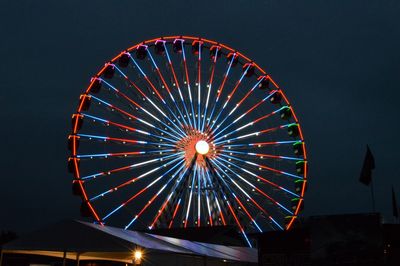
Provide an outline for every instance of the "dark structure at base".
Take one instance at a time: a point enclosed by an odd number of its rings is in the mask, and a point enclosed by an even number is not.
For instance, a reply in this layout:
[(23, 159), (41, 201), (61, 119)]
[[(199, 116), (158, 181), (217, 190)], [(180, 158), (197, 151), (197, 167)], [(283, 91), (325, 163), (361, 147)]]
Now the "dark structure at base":
[(356, 214), (321, 216), (314, 216), (309, 218), (296, 226), (293, 230), (287, 231), (279, 231), (265, 233), (258, 236), (259, 256), (259, 265), (268, 266), (284, 266), (329, 265), (400, 265), (400, 225), (396, 224), (382, 224), (380, 215), (375, 213), (369, 214)]

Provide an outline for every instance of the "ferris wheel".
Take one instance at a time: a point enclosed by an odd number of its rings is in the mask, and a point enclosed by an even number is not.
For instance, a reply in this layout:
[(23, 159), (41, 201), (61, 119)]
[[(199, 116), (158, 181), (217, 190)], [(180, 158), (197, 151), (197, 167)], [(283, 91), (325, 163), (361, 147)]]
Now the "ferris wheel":
[(74, 175), (73, 193), (82, 197), (81, 213), (85, 216), (91, 216), (96, 223), (113, 225), (129, 229), (215, 226), (220, 225), (235, 225), (249, 244), (247, 233), (290, 229), (302, 208), (307, 176), (307, 162), (305, 145), (300, 125), (292, 106), (283, 92), (270, 76), (253, 61), (238, 51), (220, 43), (202, 38), (185, 36), (170, 36), (145, 41), (129, 48), (112, 59), (92, 78), (89, 86), (80, 97), (77, 111), (72, 116), (72, 132), (68, 139), (68, 146), (71, 152), (68, 162), (68, 169)]

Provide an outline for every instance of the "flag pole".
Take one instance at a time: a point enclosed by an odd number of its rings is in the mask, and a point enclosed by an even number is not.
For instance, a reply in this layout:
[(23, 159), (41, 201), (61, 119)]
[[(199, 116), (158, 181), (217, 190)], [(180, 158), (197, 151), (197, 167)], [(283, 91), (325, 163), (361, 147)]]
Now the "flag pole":
[(375, 214), (376, 211), (375, 204), (374, 189), (374, 183), (372, 177), (371, 179), (371, 187), (370, 185), (371, 191), (372, 205), (372, 209)]
[(392, 187), (392, 212), (395, 223), (399, 223), (400, 219), (399, 218), (399, 208), (397, 206), (397, 202), (394, 189), (393, 184)]
[(373, 185), (372, 172), (375, 168), (375, 160), (373, 155), (367, 144), (367, 146), (366, 153), (360, 175), (359, 181), (365, 185), (370, 187), (371, 191), (372, 205), (372, 211), (376, 213), (375, 204), (374, 187)]

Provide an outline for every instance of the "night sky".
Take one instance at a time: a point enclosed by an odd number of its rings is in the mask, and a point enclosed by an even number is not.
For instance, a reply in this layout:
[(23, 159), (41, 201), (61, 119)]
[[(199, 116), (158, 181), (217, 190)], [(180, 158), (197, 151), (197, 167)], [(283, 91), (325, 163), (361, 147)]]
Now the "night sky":
[(303, 129), (309, 156), (309, 183), (303, 216), (371, 211), (370, 188), (359, 183), (358, 179), (367, 144), (369, 144), (376, 161), (374, 180), (377, 210), (383, 213), (386, 221), (391, 221), (391, 186), (393, 185), (400, 201), (399, 133), (398, 106), (400, 91), (400, 1), (319, 1), (250, 1), (246, 0), (206, 1), (68, 1), (1, 0), (0, 5), (0, 47), (1, 159), (0, 228), (24, 232), (66, 218), (79, 218), (80, 199), (71, 195), (71, 175), (67, 173), (66, 162), (68, 154), (66, 143), (70, 128), (71, 114), (75, 111), (79, 96), (87, 86), (90, 79), (106, 62), (122, 50), (139, 42), (160, 36), (177, 35), (189, 35), (200, 36), (227, 44), (253, 59), (277, 81), (286, 93), (294, 107)]

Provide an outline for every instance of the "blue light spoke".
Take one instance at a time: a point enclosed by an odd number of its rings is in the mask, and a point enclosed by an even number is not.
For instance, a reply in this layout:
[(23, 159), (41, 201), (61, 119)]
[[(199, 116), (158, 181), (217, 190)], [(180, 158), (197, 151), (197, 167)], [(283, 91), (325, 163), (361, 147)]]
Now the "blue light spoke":
[[(168, 63), (172, 72), (173, 79), (178, 90), (181, 101), (185, 111), (188, 122), (189, 127), (193, 127), (192, 122), (191, 124), (190, 116), (188, 110), (186, 106), (186, 103), (183, 97), (179, 82), (177, 79), (173, 65), (173, 64), (170, 58), (168, 50), (164, 41), (163, 46), (164, 44), (165, 53), (167, 57)], [(183, 120), (185, 116), (182, 116)]]
[[(158, 122), (162, 124), (163, 126), (167, 128), (173, 132), (178, 136), (183, 137), (185, 136), (185, 133), (182, 131), (178, 132), (174, 129), (161, 120), (155, 115), (148, 111), (148, 110), (137, 103), (124, 94), (123, 94), (117, 89), (108, 82), (103, 79), (99, 79), (103, 82), (111, 89), (117, 93), (117, 94), (122, 96), (124, 98), (135, 103), (135, 105), (139, 106), (140, 111), (141, 110)], [(156, 110), (160, 112), (165, 118), (166, 115), (157, 107), (156, 106)], [(153, 108), (155, 104), (151, 101), (150, 102), (153, 106)]]
[[(115, 187), (101, 193), (89, 199), (91, 202), (96, 200), (116, 191), (121, 188), (135, 183), (139, 180), (153, 173), (165, 168), (170, 165), (176, 162), (178, 162), (178, 164), (182, 162), (181, 158), (178, 157), (158, 167), (156, 167), (142, 174), (135, 178), (130, 179), (130, 180), (119, 185)], [(161, 176), (156, 179), (158, 181), (160, 179), (170, 171), (165, 171)], [(152, 186), (156, 181), (154, 181), (147, 186)], [(175, 168), (176, 166), (172, 167)]]
[[(232, 57), (232, 58), (230, 62), (226, 72), (224, 76), (224, 79), (218, 91), (218, 93), (223, 90), (223, 88), (225, 84), (227, 78), (228, 78), (230, 71), (232, 67), (232, 65), (236, 55), (236, 52)], [(208, 125), (211, 127), (213, 124), (213, 116), (214, 112), (219, 100), (220, 94), (218, 94), (216, 99), (209, 117), (209, 121)]]
[[(173, 122), (170, 117), (165, 114), (160, 108), (160, 107), (155, 104), (147, 95), (144, 95), (146, 100), (152, 104), (155, 109), (161, 113), (174, 127), (184, 135), (185, 135), (185, 132), (182, 131), (181, 127), (180, 127)], [(164, 107), (166, 107), (169, 112), (173, 115), (178, 122), (180, 122), (180, 120), (176, 118), (176, 117), (173, 111), (169, 108), (167, 103), (161, 98), (160, 98), (162, 102)], [(158, 91), (156, 90), (154, 86), (147, 77), (143, 71), (139, 68), (141, 71), (146, 80), (149, 82), (152, 87), (157, 93), (159, 95)], [(122, 70), (115, 66), (115, 67), (118, 71), (124, 75), (125, 75), (126, 79), (130, 81), (128, 76), (124, 74)], [(131, 60), (137, 65), (136, 61), (134, 60), (132, 56), (128, 53), (130, 57)]]
[[(166, 83), (164, 78), (161, 73), (159, 68), (154, 59), (149, 49), (146, 49), (149, 56), (153, 65), (156, 69), (163, 83), (166, 87), (169, 95), (172, 101), (175, 106), (175, 108), (178, 112), (183, 121), (184, 124), (186, 124), (186, 122), (182, 113), (175, 100), (171, 91)], [(178, 121), (179, 121), (179, 117), (177, 117), (173, 114)], [(182, 127), (183, 125), (183, 124), (179, 122)], [(171, 111), (172, 113), (172, 110)]]
[(122, 114), (129, 117), (131, 120), (132, 118), (146, 125), (163, 133), (168, 135), (176, 140), (177, 140), (181, 139), (177, 137), (173, 134), (154, 125), (140, 118), (134, 116), (130, 114), (123, 110), (122, 110), (103, 100), (90, 94), (89, 95), (90, 97), (101, 103), (102, 103), (108, 107), (109, 107), (114, 110), (114, 109), (121, 113)]
[[(268, 170), (273, 168), (267, 167), (270, 169), (268, 169), (263, 165), (258, 164), (251, 162), (247, 160), (244, 160), (240, 158), (233, 156), (225, 154), (221, 154), (221, 156), (222, 156), (239, 161), (249, 165), (252, 165), (256, 167), (264, 167), (262, 168), (270, 171), (272, 170)], [(274, 169), (275, 171), (273, 172), (277, 173), (292, 177), (293, 177), (297, 179), (303, 179), (303, 177), (301, 176), (296, 175), (283, 171)]]
[[(126, 225), (124, 229), (127, 230), (139, 217), (141, 213), (145, 211), (150, 204), (155, 200), (155, 198), (159, 196), (169, 184), (175, 177), (176, 174), (180, 172), (183, 168), (184, 166), (183, 162), (179, 162), (174, 166), (172, 167), (160, 177), (162, 178), (165, 176), (179, 165), (182, 164), (182, 165), (179, 169), (175, 171), (171, 178), (166, 182), (165, 183), (161, 188), (153, 197), (150, 201), (147, 202), (147, 203), (142, 209), (139, 213), (140, 214), (135, 215), (133, 219)], [(156, 183), (154, 181), (154, 183), (152, 185)]]
[(196, 130), (197, 129), (196, 125), (194, 108), (192, 96), (190, 82), (189, 75), (186, 63), (185, 48), (183, 42), (181, 42), (182, 50), (182, 56), (184, 64), (186, 79), (186, 83), (188, 91), (189, 98), (192, 114), (193, 122), (193, 126)]
[(80, 178), (85, 181), (95, 178), (99, 176), (103, 176), (107, 175), (116, 171), (130, 170), (141, 166), (157, 162), (160, 162), (164, 160), (168, 160), (172, 158), (173, 157), (182, 156), (183, 152), (179, 152), (179, 153), (172, 154), (170, 155), (162, 156), (158, 158), (153, 159), (142, 162), (129, 165), (122, 167), (116, 168), (106, 171), (104, 171), (93, 174), (87, 175)]

